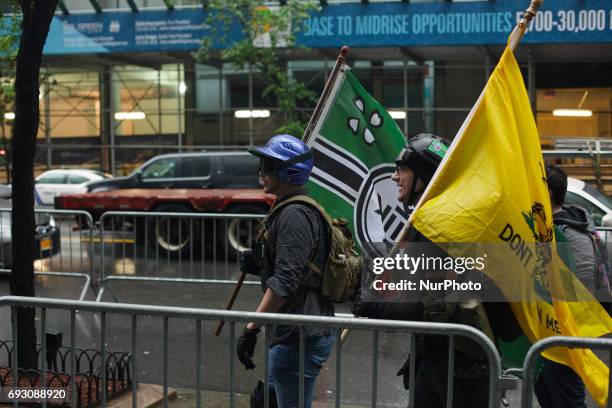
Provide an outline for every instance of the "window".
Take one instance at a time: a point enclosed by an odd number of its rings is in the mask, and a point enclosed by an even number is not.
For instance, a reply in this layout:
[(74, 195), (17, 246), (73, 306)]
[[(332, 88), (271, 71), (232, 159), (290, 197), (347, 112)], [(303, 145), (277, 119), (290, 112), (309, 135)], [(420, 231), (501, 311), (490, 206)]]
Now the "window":
[(587, 185), (584, 186), (584, 190), (589, 194), (606, 206), (611, 209), (612, 209), (612, 199), (604, 194), (602, 192), (595, 188), (587, 184)]
[(97, 175), (105, 179), (112, 178), (112, 176), (107, 173), (104, 173), (100, 171), (93, 170), (92, 172)]
[(149, 179), (172, 178), (177, 177), (177, 158), (162, 158), (154, 161), (144, 168), (142, 172), (142, 179)]
[[(582, 137), (587, 139), (608, 138), (612, 136), (612, 117), (610, 113), (610, 101), (612, 97), (612, 88), (607, 87), (599, 88), (558, 88), (538, 89), (537, 94), (537, 126), (543, 144), (552, 147), (558, 139), (567, 138), (578, 138)], [(577, 112), (571, 112), (580, 108), (580, 114), (588, 116), (579, 116)], [(562, 114), (560, 110), (567, 110)]]
[(58, 174), (54, 174), (52, 175), (47, 175), (43, 177), (36, 182), (36, 184), (64, 184), (66, 176), (64, 175)]
[(182, 169), (181, 173), (182, 177), (205, 178), (210, 177), (210, 158), (207, 156), (194, 156), (190, 157), (182, 157)]
[(67, 184), (80, 184), (88, 182), (90, 180), (86, 177), (77, 175), (68, 175), (67, 178)]
[(115, 119), (116, 126), (115, 135), (120, 136), (127, 136), (176, 133), (184, 131), (182, 104), (178, 101), (184, 99), (185, 86), (181, 64), (165, 64), (158, 70), (137, 66), (127, 65), (121, 66), (117, 65), (113, 67), (112, 88), (116, 92), (117, 102), (114, 113), (121, 112), (141, 112), (144, 118), (140, 120), (128, 120)]
[[(48, 125), (52, 138), (77, 137), (97, 137), (100, 133), (100, 111), (99, 95), (100, 85), (98, 72), (93, 71), (73, 72), (68, 72), (58, 69), (47, 71), (48, 79), (47, 86), (41, 80), (41, 98), (40, 102), (41, 118), (41, 124), (48, 118), (50, 122), (40, 126), (42, 130)], [(39, 140), (45, 136), (43, 131), (39, 131), (38, 136)], [(46, 108), (50, 110), (48, 117), (42, 114)], [(48, 91), (49, 103), (46, 107), (47, 99), (43, 96)]]
[(593, 216), (594, 222), (596, 226), (601, 226), (602, 219), (605, 214), (606, 213), (590, 201), (574, 193), (567, 191), (566, 196), (564, 204), (569, 205), (578, 205), (586, 209)]

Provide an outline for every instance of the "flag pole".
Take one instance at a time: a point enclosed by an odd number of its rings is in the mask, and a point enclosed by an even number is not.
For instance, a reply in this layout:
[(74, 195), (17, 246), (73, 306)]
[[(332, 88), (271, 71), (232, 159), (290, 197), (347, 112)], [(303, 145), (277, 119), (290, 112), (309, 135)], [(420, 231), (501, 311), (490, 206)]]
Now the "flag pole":
[[(508, 41), (508, 45), (513, 53), (524, 35), (529, 24), (536, 14), (541, 5), (543, 4), (544, 0), (532, 0), (523, 17), (511, 33)], [(416, 205), (414, 210), (401, 231), (396, 241), (390, 251), (387, 257), (394, 257), (399, 251), (401, 242), (405, 240), (412, 223), (413, 216), (418, 208), (429, 199), (430, 187), (432, 183), (430, 182)], [(464, 135), (465, 130), (473, 115), (474, 110), (472, 109), (466, 118), (462, 126), (459, 130), (455, 138), (457, 139)], [(350, 333), (349, 329), (344, 329), (341, 334), (341, 344), (344, 344)], [(484, 89), (475, 105), (478, 106), (484, 93)], [(447, 158), (452, 151), (452, 146), (446, 154)], [(438, 168), (441, 168), (446, 159), (445, 157)], [(434, 173), (432, 180), (436, 177)]]
[[(247, 274), (245, 272), (241, 272), (238, 280), (230, 296), (225, 305), (224, 310), (231, 310), (234, 304), (240, 290), (243, 284)], [(214, 336), (219, 336), (224, 326), (225, 321), (221, 319), (218, 323), (213, 333)]]
[(510, 35), (509, 44), (510, 49), (514, 52), (519, 43), (523, 37), (529, 24), (534, 17), (541, 6), (545, 0), (532, 0), (530, 5), (524, 13), (523, 17)]
[(341, 68), (344, 64), (349, 51), (349, 46), (343, 46), (337, 58), (336, 62), (326, 83), (323, 91), (318, 101), (314, 111), (309, 121), (302, 138), (302, 141), (307, 144), (311, 138), (313, 131), (317, 124), (323, 111), (323, 109), (327, 102), (331, 93), (332, 89)]
[[(523, 37), (529, 24), (545, 0), (532, 0), (529, 6), (525, 12), (522, 19), (515, 27), (509, 36), (508, 45), (513, 53)], [(405, 240), (407, 234), (409, 229), (412, 224), (412, 216), (421, 205), (429, 199), (430, 186), (432, 183), (430, 182), (418, 202), (415, 208), (399, 235), (397, 240), (391, 250), (389, 256), (391, 257), (395, 255), (399, 248), (399, 243)], [(455, 137), (455, 140), (463, 136), (466, 126), (471, 120), (474, 110), (472, 109)], [(484, 88), (478, 100), (474, 106), (478, 106), (484, 92)], [(453, 149), (452, 146), (445, 156), (449, 156)], [(446, 160), (446, 157), (439, 166), (440, 169)], [(432, 179), (435, 179), (435, 173)]]

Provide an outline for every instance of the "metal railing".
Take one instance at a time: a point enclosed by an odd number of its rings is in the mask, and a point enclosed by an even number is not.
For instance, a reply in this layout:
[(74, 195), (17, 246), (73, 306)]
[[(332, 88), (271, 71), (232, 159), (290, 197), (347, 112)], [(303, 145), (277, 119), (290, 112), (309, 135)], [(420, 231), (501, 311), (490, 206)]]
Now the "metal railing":
[[(118, 300), (109, 284), (113, 281), (133, 281), (187, 283), (234, 284), (238, 279), (238, 252), (250, 248), (256, 225), (265, 216), (260, 214), (206, 213), (166, 212), (120, 212), (112, 211), (103, 214), (99, 222), (99, 251), (101, 270), (101, 286), (96, 300), (101, 301), (107, 287), (115, 300)], [(245, 284), (258, 284), (258, 281), (246, 280)]]
[(612, 157), (612, 150), (602, 150), (594, 152), (593, 151), (572, 149), (574, 150), (567, 149), (569, 150), (543, 150), (542, 152), (545, 159), (554, 158), (593, 158), (594, 156), (598, 156), (602, 158), (608, 158)]
[[(256, 225), (265, 216), (261, 214), (163, 212), (105, 212), (96, 226), (87, 211), (69, 210), (35, 209), (37, 223), (43, 216), (52, 217), (56, 228), (63, 234), (59, 242), (63, 244), (60, 252), (52, 256), (46, 255), (39, 244), (38, 250), (36, 276), (81, 277), (84, 281), (78, 300), (83, 300), (89, 287), (97, 296), (96, 300), (101, 301), (107, 289), (117, 301), (110, 284), (114, 281), (134, 281), (176, 283), (235, 284), (238, 276), (238, 251), (250, 248)], [(0, 233), (2, 248), (0, 252), (0, 274), (10, 273), (10, 219), (11, 210), (0, 208)], [(598, 227), (601, 237), (607, 245), (610, 259), (612, 259), (612, 228)], [(248, 285), (259, 285), (259, 279), (251, 279), (244, 282)]]
[[(342, 373), (342, 348), (340, 332), (344, 329), (369, 331), (372, 335), (371, 407), (377, 407), (378, 382), (379, 332), (407, 333), (411, 356), (415, 356), (415, 335), (420, 334), (448, 336), (448, 369), (447, 405), (453, 401), (453, 380), (456, 336), (467, 337), (481, 346), (487, 359), (489, 372), (488, 388), (490, 408), (499, 406), (500, 394), (501, 361), (494, 344), (486, 335), (472, 327), (458, 324), (360, 319), (245, 312), (173, 307), (166, 307), (83, 301), (75, 302), (53, 299), (21, 297), (0, 297), (0, 308), (10, 306), (14, 314), (15, 307), (28, 307), (40, 310), (40, 331), (45, 331), (48, 310), (64, 310), (70, 312), (70, 347), (71, 374), (74, 375), (76, 332), (75, 316), (78, 309), (80, 315), (88, 311), (99, 317), (99, 342), (103, 361), (106, 353), (108, 335), (107, 314), (131, 315), (130, 352), (133, 357), (131, 361), (132, 383), (132, 406), (137, 407), (137, 390), (140, 374), (138, 370), (142, 355), (138, 349), (139, 337), (137, 327), (140, 318), (153, 317), (161, 319), (163, 326), (161, 342), (162, 357), (161, 382), (163, 389), (163, 406), (168, 407), (168, 384), (169, 320), (179, 319), (191, 321), (195, 326), (196, 347), (195, 351), (196, 407), (202, 407), (203, 366), (215, 374), (222, 371), (217, 367), (212, 367), (203, 361), (202, 321), (224, 320), (228, 324), (229, 372), (229, 407), (234, 408), (236, 404), (235, 357), (236, 323), (257, 322), (266, 327), (266, 345), (269, 339), (269, 328), (279, 324), (299, 327), (299, 387), (300, 407), (304, 406), (305, 327), (319, 327), (328, 328), (337, 333), (335, 348), (335, 408), (341, 407)], [(268, 375), (270, 371), (268, 359), (268, 347), (264, 347), (264, 406), (269, 406)], [(410, 358), (409, 390), (414, 390), (415, 380), (415, 358)], [(18, 371), (17, 351), (15, 346), (12, 370), (16, 376)], [(101, 405), (105, 407), (107, 403), (106, 387), (102, 387)], [(12, 319), (13, 342), (17, 332), (16, 319)], [(101, 384), (106, 384), (106, 372), (102, 370)], [(410, 406), (414, 406), (414, 393), (410, 392)], [(46, 350), (44, 341), (42, 347)]]
[[(521, 400), (521, 406), (525, 408), (531, 408), (533, 404), (532, 396), (534, 391), (534, 369), (539, 355), (546, 350), (555, 347), (563, 347), (599, 350), (608, 350), (610, 361), (612, 361), (612, 339), (596, 338), (581, 338), (561, 336), (554, 336), (546, 338), (535, 343), (528, 351), (524, 362), (522, 371), (523, 375), (523, 382)], [(608, 390), (607, 407), (612, 408), (612, 387), (609, 386), (612, 384), (612, 370), (610, 370), (610, 375), (608, 379)]]
[[(93, 284), (94, 267), (92, 229), (83, 230), (83, 229), (74, 230), (75, 225), (73, 220), (76, 220), (76, 225), (86, 225), (93, 226), (93, 219), (87, 211), (71, 210), (35, 209), (36, 235), (35, 276), (48, 276), (78, 278), (82, 278), (84, 282), (78, 299), (83, 301), (89, 287), (96, 294), (96, 289)], [(11, 231), (12, 219), (12, 208), (0, 208), (0, 235), (1, 239), (0, 262), (0, 274), (10, 274), (12, 262), (12, 235)], [(67, 239), (67, 245), (61, 245)]]

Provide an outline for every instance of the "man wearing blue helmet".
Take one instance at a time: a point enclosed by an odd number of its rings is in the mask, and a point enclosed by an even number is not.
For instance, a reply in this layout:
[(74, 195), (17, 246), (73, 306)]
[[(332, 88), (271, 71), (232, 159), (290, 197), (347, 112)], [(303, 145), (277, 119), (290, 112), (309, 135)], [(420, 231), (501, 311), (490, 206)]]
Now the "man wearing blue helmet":
[[(246, 251), (241, 254), (240, 265), (243, 272), (259, 274), (264, 295), (256, 312), (334, 316), (334, 309), (331, 303), (320, 296), (321, 278), (309, 265), (324, 269), (330, 244), (330, 234), (329, 227), (316, 209), (299, 201), (287, 203), (292, 197), (308, 194), (304, 187), (313, 167), (312, 151), (305, 143), (291, 135), (278, 135), (271, 138), (266, 146), (250, 149), (250, 153), (260, 158), (259, 177), (265, 193), (274, 194), (277, 198), (262, 226), (253, 251)], [(269, 379), (274, 388), (278, 405), (282, 408), (299, 407), (299, 387), (300, 357), (299, 330), (296, 326), (277, 325), (271, 328), (269, 335)], [(327, 359), (335, 342), (335, 336), (328, 328), (304, 327), (305, 344), (304, 387), (304, 407), (310, 408), (313, 398), (316, 379), (322, 365)], [(248, 370), (256, 367), (252, 360), (260, 323), (249, 322), (237, 344), (238, 357)]]

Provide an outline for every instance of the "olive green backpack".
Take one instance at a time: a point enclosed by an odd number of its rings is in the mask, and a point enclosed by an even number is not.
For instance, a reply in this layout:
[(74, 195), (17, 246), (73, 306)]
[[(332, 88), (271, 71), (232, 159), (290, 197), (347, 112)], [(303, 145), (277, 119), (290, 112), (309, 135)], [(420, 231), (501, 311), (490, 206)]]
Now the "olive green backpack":
[(262, 222), (259, 234), (265, 241), (269, 243), (269, 235), (265, 229), (268, 220), (281, 209), (292, 203), (301, 203), (316, 209), (328, 223), (331, 234), (329, 255), (323, 271), (309, 260), (305, 265), (322, 278), (321, 291), (322, 297), (330, 302), (339, 303), (347, 302), (351, 294), (355, 291), (359, 284), (359, 275), (363, 264), (361, 256), (355, 249), (351, 231), (347, 227), (348, 222), (344, 219), (338, 218), (333, 219), (317, 201), (307, 195), (296, 195), (273, 207)]

